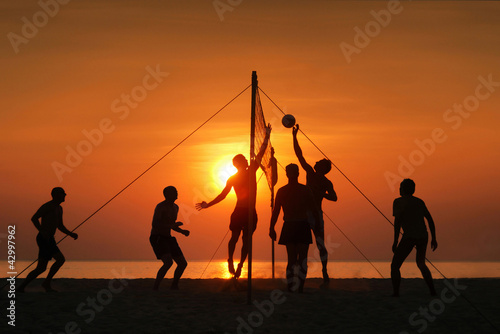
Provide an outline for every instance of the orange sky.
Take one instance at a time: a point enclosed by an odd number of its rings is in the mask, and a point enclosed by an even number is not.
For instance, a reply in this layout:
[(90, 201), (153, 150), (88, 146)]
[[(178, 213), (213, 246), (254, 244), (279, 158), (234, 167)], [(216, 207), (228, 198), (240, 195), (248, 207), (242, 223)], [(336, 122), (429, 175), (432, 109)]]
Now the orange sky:
[[(50, 199), (50, 188), (62, 185), (68, 194), (64, 207), (66, 227), (72, 229), (180, 141), (250, 83), (251, 70), (257, 70), (260, 86), (285, 112), (294, 114), (306, 134), (346, 173), (391, 220), (392, 201), (398, 195), (386, 176), (400, 174), (401, 158), (415, 163), (408, 175), (417, 182), (416, 196), (425, 200), (436, 222), (439, 247), (429, 258), (441, 260), (500, 260), (498, 216), (500, 143), (498, 134), (500, 98), (500, 4), (496, 2), (403, 2), (394, 8), (388, 24), (376, 23), (374, 13), (387, 13), (388, 2), (280, 1), (244, 1), (222, 14), (222, 22), (211, 1), (131, 1), (71, 1), (45, 22), (38, 21), (38, 33), (26, 39), (26, 21), (44, 20), (38, 1), (19, 1), (1, 4), (0, 27), (3, 33), (0, 89), (3, 93), (0, 120), (2, 229), (0, 239), (5, 240), (8, 224), (16, 224), (18, 259), (36, 259), (35, 229), (29, 219), (39, 206)], [(162, 199), (162, 188), (172, 184), (179, 190), (180, 219), (192, 233), (190, 237), (177, 236), (188, 260), (209, 260), (228, 228), (229, 216), (235, 203), (234, 194), (210, 210), (195, 212), (194, 202), (215, 197), (223, 187), (213, 171), (215, 166), (226, 163), (238, 152), (248, 156), (250, 96), (249, 90), (81, 228), (79, 241), (66, 240), (60, 246), (68, 259), (155, 259), (148, 240), (153, 209)], [(324, 204), (325, 211), (371, 260), (391, 260), (392, 228), (356, 191), (337, 170), (329, 174), (340, 200)], [(290, 131), (280, 126), (280, 113), (262, 96), (266, 118), (274, 124), (272, 140), (280, 164), (295, 162)], [(259, 183), (258, 228), (255, 237), (255, 258), (269, 260), (270, 241), (267, 235), (270, 215), (267, 185)], [(76, 149), (87, 139), (83, 133), (100, 127), (106, 131), (70, 171), (57, 175), (53, 163), (66, 164), (67, 148)], [(361, 256), (328, 220), (325, 230), (335, 248), (332, 260), (362, 260)], [(323, 157), (303, 136), (298, 137), (310, 164)], [(356, 27), (373, 35), (362, 46)], [(469, 102), (467, 109), (460, 114), (449, 109)], [(420, 153), (416, 141), (427, 143), (427, 154)], [(215, 258), (226, 259), (226, 242)], [(342, 44), (358, 50), (346, 57)], [(133, 94), (140, 99), (124, 103), (123, 96)], [(156, 69), (163, 73), (155, 81), (150, 72)], [(285, 260), (283, 247), (278, 247), (278, 257)], [(432, 138), (434, 129), (443, 129), (437, 138)], [(286, 183), (284, 173), (280, 174), (279, 186)], [(494, 82), (486, 88), (484, 80)]]

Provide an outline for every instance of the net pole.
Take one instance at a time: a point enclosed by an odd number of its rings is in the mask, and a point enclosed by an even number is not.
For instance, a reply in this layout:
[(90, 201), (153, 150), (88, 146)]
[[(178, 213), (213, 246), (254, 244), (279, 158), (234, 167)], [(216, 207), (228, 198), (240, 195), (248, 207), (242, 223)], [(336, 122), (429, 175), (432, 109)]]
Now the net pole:
[[(271, 246), (272, 258), (272, 278), (274, 281), (275, 277), (275, 244), (274, 240), (271, 239), (272, 247)], [(271, 216), (274, 209), (274, 185), (272, 185), (271, 190)]]
[(256, 71), (252, 71), (252, 83), (251, 106), (251, 120), (250, 143), (250, 163), (248, 176), (249, 178), (249, 207), (248, 218), (249, 218), (247, 227), (248, 229), (248, 276), (247, 299), (247, 304), (251, 306), (252, 298), (252, 238), (254, 214), (254, 210), (256, 203), (256, 188), (255, 171), (250, 170), (250, 166), (255, 163), (255, 131), (256, 97), (258, 86), (257, 76)]

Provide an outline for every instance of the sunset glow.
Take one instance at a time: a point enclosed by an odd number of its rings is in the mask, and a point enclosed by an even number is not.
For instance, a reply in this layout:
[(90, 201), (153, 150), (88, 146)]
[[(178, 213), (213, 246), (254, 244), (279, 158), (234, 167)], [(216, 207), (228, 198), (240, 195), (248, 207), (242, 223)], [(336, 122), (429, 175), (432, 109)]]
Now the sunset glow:
[[(6, 224), (17, 224), (17, 259), (35, 260), (37, 256), (36, 230), (29, 219), (41, 205), (49, 200), (52, 187), (62, 186), (68, 195), (63, 205), (65, 226), (73, 229), (139, 176), (143, 175), (77, 230), (80, 238), (59, 244), (68, 260), (155, 260), (148, 240), (155, 206), (163, 200), (162, 188), (173, 184), (178, 190), (179, 219), (192, 234), (176, 236), (188, 261), (208, 261), (220, 244), (215, 260), (227, 260), (227, 239), (223, 241), (236, 200), (233, 190), (225, 200), (207, 210), (197, 211), (194, 204), (215, 198), (235, 171), (231, 158), (240, 153), (249, 159), (251, 90), (247, 90), (219, 113), (217, 112), (250, 84), (252, 71), (257, 71), (259, 85), (284, 112), (294, 115), (303, 132), (297, 135), (306, 160), (312, 165), (326, 155), (337, 166), (327, 176), (333, 183), (339, 198), (338, 202), (324, 201), (325, 230), (335, 248), (332, 261), (365, 260), (338, 229), (347, 235), (371, 260), (390, 261), (393, 226), (350, 184), (351, 180), (390, 221), (400, 180), (408, 176), (416, 181), (416, 195), (425, 201), (436, 223), (439, 248), (429, 256), (437, 260), (500, 261), (499, 199), (500, 195), (500, 56), (500, 2), (436, 1), (401, 1), (387, 24), (379, 24), (373, 13), (387, 10), (387, 2), (329, 1), (244, 1), (220, 17), (210, 1), (137, 1), (70, 1), (32, 37), (23, 37), (23, 24), (41, 10), (37, 1), (4, 1), (0, 15), (4, 41), (1, 69), (2, 108), (0, 112), (1, 192), (3, 229), (0, 238), (6, 236)], [(273, 125), (271, 140), (280, 166), (298, 162), (293, 149), (291, 130), (281, 126), (281, 111), (261, 93), (265, 119)], [(255, 260), (270, 261), (270, 191), (264, 179), (258, 183), (258, 226), (254, 238)], [(276, 189), (288, 183), (281, 166)], [(276, 247), (277, 260), (286, 260), (284, 247)], [(9, 33), (26, 38), (16, 44)], [(299, 182), (306, 183), (304, 169), (300, 169)], [(280, 216), (277, 227), (278, 234), (283, 223)]]

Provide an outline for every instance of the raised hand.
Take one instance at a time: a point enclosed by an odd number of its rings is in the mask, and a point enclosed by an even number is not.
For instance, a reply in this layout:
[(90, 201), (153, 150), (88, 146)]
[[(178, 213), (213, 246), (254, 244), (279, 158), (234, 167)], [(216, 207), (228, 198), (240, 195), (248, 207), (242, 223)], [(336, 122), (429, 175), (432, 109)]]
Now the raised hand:
[(195, 208), (199, 211), (203, 209), (206, 209), (208, 206), (207, 202), (203, 201), (203, 202), (199, 203), (198, 202), (195, 206)]

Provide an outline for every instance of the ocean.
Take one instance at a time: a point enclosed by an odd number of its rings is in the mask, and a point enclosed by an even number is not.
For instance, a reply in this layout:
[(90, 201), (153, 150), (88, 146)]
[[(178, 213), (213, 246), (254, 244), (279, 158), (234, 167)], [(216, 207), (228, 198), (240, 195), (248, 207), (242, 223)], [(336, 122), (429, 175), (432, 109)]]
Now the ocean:
[[(119, 277), (134, 279), (147, 278), (154, 278), (158, 269), (161, 265), (161, 261), (67, 261), (54, 278), (97, 279), (108, 279)], [(448, 278), (500, 278), (500, 262), (451, 262), (433, 261), (435, 268), (428, 263), (429, 268), (436, 279), (443, 278), (442, 274)], [(390, 278), (390, 262), (384, 261), (372, 261), (373, 266), (367, 262), (349, 262), (331, 261), (328, 266), (330, 278)], [(190, 261), (182, 277), (183, 278), (197, 279), (230, 278), (225, 261)], [(272, 262), (254, 261), (252, 267), (252, 278), (272, 278)], [(32, 263), (32, 261), (16, 261), (14, 270), (9, 269), (6, 259), (1, 266), (1, 277), (12, 276), (8, 273), (14, 272), (18, 274)], [(414, 261), (407, 261), (402, 266), (401, 271), (403, 278), (421, 278), (421, 274)], [(308, 262), (308, 278), (322, 277), (320, 262)], [(282, 279), (285, 275), (286, 262), (275, 262), (275, 277)], [(18, 277), (23, 279), (37, 264), (33, 264), (30, 268)], [(171, 278), (175, 269), (175, 262), (165, 278)], [(245, 263), (241, 277), (247, 277), (247, 263)], [(40, 276), (45, 277), (47, 271)]]

